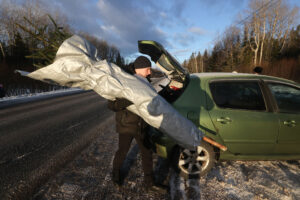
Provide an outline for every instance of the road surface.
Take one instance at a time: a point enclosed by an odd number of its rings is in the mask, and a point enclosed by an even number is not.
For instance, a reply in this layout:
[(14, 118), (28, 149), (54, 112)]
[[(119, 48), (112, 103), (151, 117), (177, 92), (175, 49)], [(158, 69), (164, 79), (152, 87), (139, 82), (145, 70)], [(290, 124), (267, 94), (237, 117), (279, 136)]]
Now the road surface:
[(106, 101), (94, 92), (85, 92), (78, 94), (71, 95), (40, 101), (27, 103), (11, 107), (0, 109), (0, 199), (11, 195), (11, 197), (33, 193), (36, 187), (44, 183), (50, 176), (54, 174), (60, 169), (94, 139), (97, 137), (97, 129), (106, 118), (113, 115), (106, 107)]

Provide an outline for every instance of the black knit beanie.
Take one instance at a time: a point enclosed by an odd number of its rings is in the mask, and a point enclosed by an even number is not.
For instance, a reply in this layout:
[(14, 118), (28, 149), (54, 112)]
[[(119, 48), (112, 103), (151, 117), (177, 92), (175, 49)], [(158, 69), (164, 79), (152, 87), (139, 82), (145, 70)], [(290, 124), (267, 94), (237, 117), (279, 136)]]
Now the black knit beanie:
[(151, 63), (147, 57), (143, 56), (139, 56), (135, 61), (134, 64), (134, 68), (137, 69), (151, 67)]
[(263, 69), (262, 67), (258, 66), (256, 66), (253, 71), (256, 73), (262, 73)]

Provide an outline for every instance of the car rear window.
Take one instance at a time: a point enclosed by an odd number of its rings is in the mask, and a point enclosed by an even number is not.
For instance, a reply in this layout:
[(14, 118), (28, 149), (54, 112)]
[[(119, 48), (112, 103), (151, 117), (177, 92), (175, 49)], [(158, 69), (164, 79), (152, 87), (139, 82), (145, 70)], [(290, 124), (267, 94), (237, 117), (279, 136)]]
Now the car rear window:
[(281, 112), (293, 112), (291, 113), (298, 112), (296, 113), (300, 112), (300, 91), (298, 88), (290, 86), (277, 83), (269, 83), (268, 85), (273, 95), (276, 100), (277, 104), (278, 107)]
[(258, 82), (242, 81), (218, 81), (210, 83), (210, 88), (214, 101), (218, 107), (225, 108), (237, 109), (258, 110), (266, 110), (264, 100)]

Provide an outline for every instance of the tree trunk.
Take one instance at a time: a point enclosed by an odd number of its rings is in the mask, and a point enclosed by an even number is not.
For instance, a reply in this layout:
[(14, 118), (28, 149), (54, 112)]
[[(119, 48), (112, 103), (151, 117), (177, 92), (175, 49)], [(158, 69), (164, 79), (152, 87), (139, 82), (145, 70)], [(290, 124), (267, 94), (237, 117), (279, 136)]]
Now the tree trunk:
[(257, 47), (254, 51), (254, 62), (253, 63), (255, 67), (257, 64), (257, 59), (258, 49)]
[(260, 54), (259, 65), (261, 65), (263, 53), (264, 43), (266, 32), (266, 20), (264, 20), (263, 31), (262, 35), (263, 34), (261, 41), (260, 50)]
[(199, 72), (198, 69), (197, 57), (195, 57), (195, 73), (198, 73)]
[(5, 59), (5, 55), (2, 44), (1, 43), (0, 41), (0, 46), (1, 52), (3, 56), (3, 59)]

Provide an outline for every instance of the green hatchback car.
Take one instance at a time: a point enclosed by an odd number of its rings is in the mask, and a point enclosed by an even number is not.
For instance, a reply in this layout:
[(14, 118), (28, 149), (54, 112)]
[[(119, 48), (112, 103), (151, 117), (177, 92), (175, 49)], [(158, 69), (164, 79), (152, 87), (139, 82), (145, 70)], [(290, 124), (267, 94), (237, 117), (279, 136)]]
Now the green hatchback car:
[(165, 73), (164, 85), (160, 85), (161, 89), (158, 93), (172, 104), (181, 114), (189, 119), (204, 132), (206, 137), (226, 147), (227, 151), (223, 151), (207, 142), (203, 141), (196, 151), (192, 151), (182, 148), (169, 137), (155, 129), (148, 130), (147, 142), (159, 156), (169, 159), (176, 170), (182, 175), (187, 178), (199, 177), (207, 173), (213, 166), (216, 160), (291, 160), (300, 159), (300, 84), (285, 79), (269, 76), (238, 73), (205, 73), (189, 74), (159, 43), (152, 41), (138, 41), (139, 51), (144, 54), (148, 54), (151, 58)]

